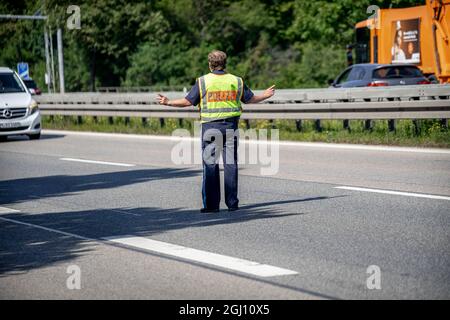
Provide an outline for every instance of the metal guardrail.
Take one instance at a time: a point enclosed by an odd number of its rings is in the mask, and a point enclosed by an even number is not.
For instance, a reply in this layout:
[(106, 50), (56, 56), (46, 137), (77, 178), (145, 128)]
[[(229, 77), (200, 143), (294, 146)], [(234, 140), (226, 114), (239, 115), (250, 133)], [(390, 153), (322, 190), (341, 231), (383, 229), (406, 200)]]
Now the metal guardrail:
[(138, 92), (153, 92), (160, 91), (164, 92), (169, 91), (174, 91), (178, 90), (186, 92), (188, 90), (186, 86), (179, 85), (177, 86), (139, 86), (127, 87), (123, 86), (119, 87), (98, 87), (96, 91), (100, 93), (125, 93), (129, 92), (133, 93)]
[[(450, 118), (450, 85), (420, 85), (414, 86), (332, 89), (277, 90), (275, 96), (263, 103), (243, 105), (243, 119), (415, 119)], [(67, 93), (65, 94), (45, 94), (41, 96), (36, 96), (43, 114), (54, 115), (75, 115), (139, 117), (172, 118), (199, 118), (199, 113), (197, 107), (177, 108), (158, 105), (156, 101), (157, 97), (156, 93)], [(171, 99), (183, 97), (185, 94), (181, 92), (164, 92)]]

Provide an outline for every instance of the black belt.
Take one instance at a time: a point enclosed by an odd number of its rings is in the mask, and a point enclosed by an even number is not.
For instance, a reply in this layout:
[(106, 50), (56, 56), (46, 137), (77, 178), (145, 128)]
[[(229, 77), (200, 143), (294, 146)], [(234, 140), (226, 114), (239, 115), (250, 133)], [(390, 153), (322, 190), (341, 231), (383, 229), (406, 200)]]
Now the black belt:
[(209, 121), (205, 123), (214, 122), (234, 122), (238, 120), (239, 120), (240, 116), (235, 116), (233, 117), (227, 118), (215, 120)]

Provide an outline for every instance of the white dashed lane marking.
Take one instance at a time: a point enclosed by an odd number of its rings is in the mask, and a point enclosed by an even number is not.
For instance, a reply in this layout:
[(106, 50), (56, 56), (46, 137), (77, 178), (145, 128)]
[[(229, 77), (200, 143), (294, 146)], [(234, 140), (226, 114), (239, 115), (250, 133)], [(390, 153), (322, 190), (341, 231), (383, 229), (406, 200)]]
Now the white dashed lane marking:
[(216, 266), (223, 268), (261, 277), (267, 277), (298, 274), (297, 272), (290, 270), (256, 262), (210, 252), (186, 247), (141, 237), (130, 236), (126, 236), (106, 238), (107, 240), (124, 245), (172, 256), (188, 260)]
[(115, 162), (111, 162), (92, 160), (83, 159), (67, 158), (60, 158), (60, 160), (64, 161), (68, 161), (86, 163), (96, 164), (105, 165), (117, 166), (126, 167), (133, 167), (136, 165), (132, 164), (120, 163)]
[(404, 192), (388, 190), (378, 189), (362, 188), (358, 187), (342, 186), (334, 187), (334, 188), (348, 190), (366, 192), (368, 192), (386, 194), (397, 195), (413, 197), (425, 198), (441, 200), (450, 200), (450, 197), (445, 196), (435, 195), (416, 193)]

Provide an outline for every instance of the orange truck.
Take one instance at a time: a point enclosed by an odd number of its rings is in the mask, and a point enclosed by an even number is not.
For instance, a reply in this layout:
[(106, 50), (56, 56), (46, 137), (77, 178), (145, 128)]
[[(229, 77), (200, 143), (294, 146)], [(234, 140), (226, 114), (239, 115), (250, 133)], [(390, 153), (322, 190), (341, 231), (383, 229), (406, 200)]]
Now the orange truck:
[(355, 47), (356, 63), (375, 63), (386, 64), (405, 63), (417, 65), (428, 78), (434, 82), (450, 83), (450, 0), (426, 0), (425, 5), (406, 8), (385, 9), (373, 10), (374, 14), (366, 20), (356, 24), (356, 43)]

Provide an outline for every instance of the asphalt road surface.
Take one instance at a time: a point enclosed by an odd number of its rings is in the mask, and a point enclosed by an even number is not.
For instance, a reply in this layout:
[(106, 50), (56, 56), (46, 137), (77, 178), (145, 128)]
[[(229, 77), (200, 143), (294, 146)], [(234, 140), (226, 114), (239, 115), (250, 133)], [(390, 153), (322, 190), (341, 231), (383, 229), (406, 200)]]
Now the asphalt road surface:
[(262, 164), (241, 164), (239, 185), (240, 211), (229, 213), (223, 203), (221, 213), (203, 214), (198, 211), (201, 206), (201, 166), (197, 164), (175, 164), (171, 157), (173, 148), (179, 142), (163, 137), (45, 131), (40, 141), (30, 141), (24, 137), (14, 137), (0, 144), (0, 299), (345, 299), (450, 299), (450, 150), (352, 146), (305, 143), (282, 143), (279, 148), (279, 166), (277, 174), (261, 175)]

